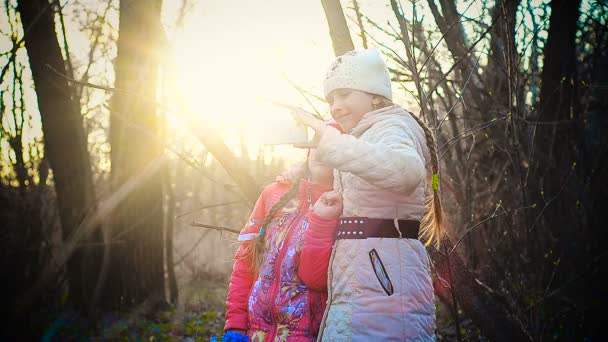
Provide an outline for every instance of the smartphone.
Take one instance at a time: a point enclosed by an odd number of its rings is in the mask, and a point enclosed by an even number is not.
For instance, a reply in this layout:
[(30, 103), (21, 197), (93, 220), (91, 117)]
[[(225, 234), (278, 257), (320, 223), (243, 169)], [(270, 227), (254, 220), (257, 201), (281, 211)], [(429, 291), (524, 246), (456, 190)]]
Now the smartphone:
[(258, 139), (262, 144), (267, 145), (298, 144), (303, 144), (309, 141), (308, 136), (308, 129), (303, 125), (297, 122), (289, 111), (298, 107), (296, 107), (271, 100), (266, 100), (281, 109), (273, 114), (266, 117), (263, 124), (259, 129), (256, 135), (258, 135)]
[(304, 125), (297, 123), (293, 117), (289, 113), (285, 113), (285, 115), (280, 115), (273, 116), (264, 121), (264, 125), (260, 127), (260, 131), (258, 132), (260, 142), (265, 145), (299, 144), (302, 144), (308, 142), (308, 133), (307, 129)]

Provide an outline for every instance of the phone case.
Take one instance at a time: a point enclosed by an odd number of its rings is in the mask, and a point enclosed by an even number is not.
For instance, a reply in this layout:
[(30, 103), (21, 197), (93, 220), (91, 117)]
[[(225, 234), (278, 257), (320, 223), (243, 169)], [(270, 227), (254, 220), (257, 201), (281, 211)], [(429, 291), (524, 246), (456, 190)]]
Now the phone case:
[(297, 144), (302, 144), (308, 142), (308, 133), (306, 127), (297, 123), (288, 113), (287, 115), (273, 117), (272, 119), (265, 121), (263, 125), (258, 133), (260, 142), (265, 145)]

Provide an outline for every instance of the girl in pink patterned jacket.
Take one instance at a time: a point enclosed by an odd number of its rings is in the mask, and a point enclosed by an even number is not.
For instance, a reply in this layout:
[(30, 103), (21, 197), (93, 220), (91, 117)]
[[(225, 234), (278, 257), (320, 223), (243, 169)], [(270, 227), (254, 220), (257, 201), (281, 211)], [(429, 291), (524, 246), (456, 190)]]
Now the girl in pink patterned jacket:
[[(236, 331), (248, 336), (251, 341), (312, 341), (316, 338), (327, 300), (327, 268), (337, 220), (341, 212), (341, 197), (332, 192), (333, 177), (332, 169), (320, 164), (315, 158), (315, 151), (311, 149), (307, 162), (297, 178), (291, 181), (281, 177), (264, 189), (256, 204), (248, 223), (242, 230), (238, 239), (241, 243), (237, 251), (229, 286), (226, 304), (226, 316), (225, 331)], [(315, 230), (309, 229), (311, 222)], [(324, 254), (327, 258), (318, 258)]]

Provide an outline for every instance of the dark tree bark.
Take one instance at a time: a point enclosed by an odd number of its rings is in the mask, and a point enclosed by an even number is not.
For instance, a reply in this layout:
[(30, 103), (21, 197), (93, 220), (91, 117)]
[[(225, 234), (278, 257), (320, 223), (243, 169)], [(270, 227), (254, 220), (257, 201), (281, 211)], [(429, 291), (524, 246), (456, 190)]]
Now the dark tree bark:
[(339, 0), (321, 0), (328, 23), (330, 31), (330, 34), (335, 55), (339, 56), (355, 48), (351, 38), (349, 29)]
[[(48, 67), (65, 72), (65, 66), (55, 31), (54, 14), (53, 9), (46, 0), (18, 1), (18, 8), (24, 29), (28, 29), (25, 43), (35, 86), (44, 135), (45, 153), (52, 168), (62, 230), (63, 238), (66, 239), (73, 234), (86, 213), (94, 208), (94, 192), (87, 148), (87, 141), (78, 104), (72, 103), (70, 88), (66, 80), (56, 77)], [(100, 257), (97, 251), (84, 247), (76, 250), (69, 259), (67, 265), (70, 299), (75, 306), (84, 307), (90, 299), (97, 277)], [(97, 231), (81, 242), (101, 242), (101, 233)]]
[(497, 1), (492, 11), (492, 17), (496, 18), (496, 22), (491, 33), (490, 42), (490, 57), (485, 74), (486, 75), (485, 82), (489, 89), (490, 95), (496, 98), (499, 104), (504, 108), (511, 108), (514, 95), (510, 93), (510, 89), (521, 89), (521, 87), (509, 87), (509, 81), (514, 82), (517, 76), (518, 56), (515, 41), (515, 28), (516, 14), (521, 0), (501, 0)]
[[(577, 34), (581, 0), (552, 0), (547, 40), (543, 52), (544, 58), (539, 100), (535, 119), (540, 122), (536, 127), (527, 186), (530, 199), (537, 205), (536, 210), (530, 213), (529, 226), (539, 241), (546, 241), (545, 245), (537, 245), (536, 253), (532, 255), (537, 264), (543, 266), (542, 285), (546, 289), (534, 307), (545, 314), (545, 319), (555, 322), (561, 336), (572, 339), (586, 336), (594, 339), (600, 337), (605, 329), (598, 320), (603, 314), (602, 303), (606, 302), (605, 287), (600, 279), (602, 266), (606, 266), (606, 247), (605, 221), (602, 214), (606, 206), (601, 204), (606, 190), (605, 179), (600, 181), (607, 169), (607, 155), (605, 133), (608, 125), (605, 117), (607, 108), (605, 87), (588, 88), (579, 84), (577, 70)], [(605, 51), (596, 51), (599, 60), (590, 81), (596, 86), (605, 84), (608, 79), (607, 58)], [(580, 93), (586, 89), (591, 89), (587, 95), (587, 110), (582, 110)]]
[[(172, 304), (176, 305), (178, 300), (178, 291), (175, 273), (174, 256), (173, 249), (174, 251), (173, 237), (174, 231), (175, 209), (175, 191), (173, 188), (170, 173), (166, 166), (164, 167), (165, 177), (165, 192), (167, 195), (167, 213), (165, 221), (166, 221), (165, 244), (165, 265), (168, 279), (169, 293), (169, 299)], [(178, 167), (183, 167), (181, 163)]]
[(471, 50), (475, 46), (470, 46), (466, 36), (463, 24), (463, 19), (457, 11), (455, 0), (439, 0), (441, 7), (441, 12), (433, 0), (427, 0), (430, 9), (436, 23), (453, 58), (454, 62), (455, 77), (458, 81), (458, 85), (463, 92), (463, 96), (468, 102), (468, 106), (472, 109), (476, 110), (481, 117), (486, 120), (494, 119), (489, 111), (485, 110), (487, 99), (480, 90), (478, 70), (475, 68), (476, 63), (472, 57)]
[[(528, 225), (532, 235), (529, 241), (561, 241), (568, 245), (575, 236), (571, 235), (582, 223), (576, 215), (568, 215), (566, 219), (562, 213), (570, 212), (575, 209), (579, 182), (574, 164), (581, 159), (578, 150), (582, 121), (578, 121), (580, 113), (575, 110), (575, 79), (576, 46), (575, 37), (581, 1), (555, 0), (551, 2), (551, 15), (547, 39), (543, 53), (544, 57), (539, 104), (536, 110), (536, 121), (547, 123), (537, 125), (532, 146), (529, 174), (527, 176), (527, 190), (531, 202), (537, 205), (536, 210), (530, 212)], [(530, 247), (533, 259), (543, 264), (544, 254), (552, 250), (551, 242), (548, 246), (538, 245)], [(545, 270), (549, 273), (545, 277), (551, 277), (553, 266), (548, 264)], [(563, 246), (572, 250), (572, 246)], [(542, 219), (537, 221), (540, 214)]]
[[(584, 260), (580, 260), (580, 264), (584, 265), (582, 270), (577, 271), (586, 279), (585, 284), (589, 286), (589, 290), (582, 290), (583, 306), (587, 308), (585, 314), (587, 318), (584, 323), (583, 330), (585, 334), (593, 339), (600, 339), (605, 332), (605, 328), (603, 319), (605, 303), (608, 303), (608, 294), (605, 288), (601, 270), (608, 270), (608, 258), (605, 251), (608, 243), (607, 235), (604, 231), (606, 222), (603, 215), (599, 214), (606, 210), (605, 201), (605, 195), (608, 191), (608, 184), (605, 180), (605, 176), (608, 172), (608, 119), (608, 90), (599, 86), (608, 84), (608, 50), (604, 49), (597, 52), (599, 59), (592, 71), (591, 88), (584, 112), (586, 116), (583, 139), (582, 158), (581, 166), (587, 176), (584, 182), (584, 189), (581, 200), (585, 209), (585, 219), (586, 227), (580, 239), (587, 242), (587, 246), (580, 246), (588, 250)], [(604, 26), (604, 47), (608, 42), (608, 35), (607, 30)]]
[[(141, 172), (148, 164), (162, 157), (163, 150), (160, 139), (149, 139), (149, 132), (159, 132), (159, 121), (155, 104), (160, 47), (163, 38), (160, 21), (160, 16), (162, 1), (122, 0), (119, 7), (119, 36), (117, 44), (117, 57), (114, 64), (116, 77), (115, 87), (126, 91), (113, 94), (110, 139), (111, 145), (112, 187), (117, 190), (125, 181)], [(158, 171), (129, 194), (116, 211), (110, 226), (111, 239), (121, 240), (125, 243), (111, 245), (108, 278), (100, 298), (100, 304), (111, 307), (119, 305), (132, 306), (144, 303), (163, 304), (165, 300), (164, 269), (164, 237), (163, 233), (164, 215), (162, 203), (162, 172)]]

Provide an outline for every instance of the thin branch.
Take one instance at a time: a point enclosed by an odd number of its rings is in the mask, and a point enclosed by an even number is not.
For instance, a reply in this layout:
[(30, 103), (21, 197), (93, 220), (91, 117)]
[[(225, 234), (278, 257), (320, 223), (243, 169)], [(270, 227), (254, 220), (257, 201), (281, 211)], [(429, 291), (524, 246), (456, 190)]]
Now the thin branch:
[(5, 65), (0, 73), (0, 84), (1, 84), (5, 75), (7, 71), (8, 67), (16, 56), (17, 50), (21, 47), (25, 40), (28, 34), (31, 30), (33, 26), (35, 26), (40, 19), (51, 6), (51, 2), (49, 2), (45, 7), (40, 10), (35, 17), (30, 25), (26, 28), (25, 28), (23, 37), (19, 41), (14, 44), (10, 52), (10, 56), (8, 61), (6, 65)]
[(460, 24), (463, 22), (459, 19), (461, 19), (471, 6), (471, 5), (477, 1), (478, 0), (475, 0), (470, 2), (463, 12), (456, 21), (453, 22), (442, 35), (442, 36), (436, 43), (432, 48), (426, 59), (421, 67), (420, 71), (421, 73), (425, 70), (424, 69), (429, 61), (435, 50), (438, 46), (440, 42), (444, 40), (446, 35), (447, 35), (456, 24)]
[(451, 107), (445, 115), (439, 122), (436, 127), (437, 129), (441, 127), (442, 123), (446, 120), (449, 115), (454, 109), (458, 103), (462, 100), (463, 95), (469, 81), (474, 72), (474, 71), (477, 67), (478, 64), (481, 57), (481, 54), (477, 59), (475, 64), (463, 86), (461, 89), (458, 99), (453, 103)]
[(361, 11), (360, 10), (359, 5), (357, 0), (353, 0), (353, 5), (357, 18), (357, 22), (360, 29), (360, 36), (362, 40), (362, 45), (364, 49), (367, 49), (368, 47), (366, 36), (363, 24)]
[[(293, 82), (283, 73), (282, 76), (288, 83), (298, 91), (313, 110), (315, 115), (317, 119), (324, 120), (323, 116), (320, 113), (315, 106), (306, 95), (309, 94), (313, 96), (319, 100), (321, 100), (321, 98), (315, 95), (313, 95), (309, 92), (304, 90), (299, 86)], [(323, 102), (327, 102), (323, 99), (322, 100)]]
[(474, 42), (464, 54), (464, 55), (459, 58), (450, 68), (445, 74), (444, 72), (444, 78), (436, 83), (432, 88), (430, 92), (430, 93), (434, 92), (434, 91), (443, 80), (444, 79), (470, 54), (477, 45), (490, 31), (493, 27), (497, 21), (495, 18), (492, 23), (486, 30), (483, 34), (481, 34), (478, 40)]
[(227, 227), (216, 226), (212, 225), (205, 224), (194, 221), (190, 222), (190, 226), (204, 228), (210, 229), (218, 231), (225, 231), (237, 234), (240, 234), (240, 231), (236, 229)]
[(213, 208), (224, 206), (241, 203), (245, 202), (245, 200), (237, 200), (233, 201), (226, 202), (210, 205), (203, 206), (175, 215), (174, 218), (177, 219), (197, 211)]
[(496, 214), (496, 210), (501, 206), (497, 206), (497, 207), (492, 215), (485, 219), (477, 223), (466, 230), (466, 231), (459, 239), (449, 252), (448, 255), (451, 255), (456, 249), (462, 240), (470, 233), (476, 228), (484, 223), (493, 219), (500, 216), (503, 216), (511, 212), (515, 212), (519, 210), (525, 209), (534, 208), (534, 204), (530, 206), (524, 207), (507, 210), (503, 210), (503, 212), (498, 214)]
[(204, 231), (199, 238), (187, 252), (181, 256), (179, 260), (173, 263), (174, 266), (179, 264), (185, 260), (188, 255), (194, 251), (203, 240), (209, 233), (209, 231)]
[(438, 151), (439, 150), (445, 149), (441, 154), (439, 159), (441, 160), (445, 154), (450, 148), (452, 146), (457, 142), (469, 136), (477, 133), (480, 131), (490, 127), (496, 124), (502, 120), (504, 120), (510, 115), (505, 115), (498, 118), (494, 118), (491, 120), (474, 127), (466, 131), (461, 133), (455, 137), (452, 138), (448, 141), (439, 147)]

